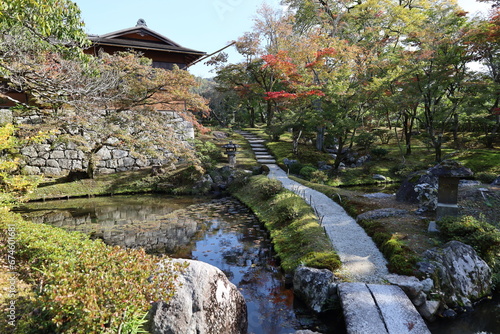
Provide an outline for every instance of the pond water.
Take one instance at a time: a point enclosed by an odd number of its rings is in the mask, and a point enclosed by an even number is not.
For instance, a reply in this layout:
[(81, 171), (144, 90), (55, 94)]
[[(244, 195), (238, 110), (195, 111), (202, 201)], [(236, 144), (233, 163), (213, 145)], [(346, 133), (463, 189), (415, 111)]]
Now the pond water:
[[(293, 296), (293, 292), (285, 283), (285, 279), (279, 268), (267, 233), (253, 214), (237, 200), (230, 198), (216, 199), (142, 195), (138, 196), (125, 196), (30, 203), (19, 210), (35, 222), (50, 224), (70, 230), (84, 232), (109, 244), (127, 247), (142, 247), (152, 254), (166, 254), (173, 257), (190, 258), (209, 263), (221, 269), (243, 294), (247, 302), (248, 309), (249, 333), (258, 334), (287, 334), (299, 329), (311, 329), (325, 334), (346, 332), (340, 313), (330, 313), (319, 319), (305, 309)], [(496, 294), (493, 299), (477, 305), (474, 312), (464, 314), (453, 320), (439, 320), (428, 325), (433, 334), (500, 334), (500, 296)]]
[(316, 317), (305, 309), (293, 296), (293, 292), (285, 283), (285, 278), (279, 268), (267, 232), (252, 213), (238, 201), (232, 198), (214, 199), (183, 197), (179, 198), (150, 195), (126, 196), (31, 203), (20, 209), (23, 214), (36, 222), (50, 224), (70, 230), (83, 232), (89, 234), (94, 238), (101, 238), (108, 244), (130, 247), (142, 247), (152, 254), (166, 254), (173, 257), (190, 258), (209, 263), (221, 269), (239, 289), (247, 301), (248, 311), (249, 333), (258, 334), (287, 334), (299, 329), (309, 329), (325, 333), (346, 333), (340, 312), (328, 314), (321, 318)]

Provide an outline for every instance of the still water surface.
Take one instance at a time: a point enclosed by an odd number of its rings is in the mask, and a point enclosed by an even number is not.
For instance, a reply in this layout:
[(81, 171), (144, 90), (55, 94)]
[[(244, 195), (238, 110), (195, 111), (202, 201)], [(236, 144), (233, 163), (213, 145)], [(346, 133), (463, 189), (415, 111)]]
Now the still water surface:
[(326, 334), (346, 332), (339, 313), (332, 313), (320, 319), (306, 311), (298, 301), (294, 299), (292, 290), (285, 285), (285, 279), (280, 270), (267, 233), (253, 214), (237, 200), (230, 198), (213, 200), (201, 198), (183, 197), (179, 198), (149, 195), (104, 198), (80, 199), (29, 204), (21, 210), (35, 222), (46, 223), (74, 231), (84, 232), (95, 238), (100, 238), (109, 244), (127, 247), (142, 247), (153, 254), (165, 254), (175, 257), (194, 259), (209, 263), (221, 269), (243, 294), (247, 302), (249, 327), (249, 333), (258, 334), (287, 334), (299, 329), (312, 329)]

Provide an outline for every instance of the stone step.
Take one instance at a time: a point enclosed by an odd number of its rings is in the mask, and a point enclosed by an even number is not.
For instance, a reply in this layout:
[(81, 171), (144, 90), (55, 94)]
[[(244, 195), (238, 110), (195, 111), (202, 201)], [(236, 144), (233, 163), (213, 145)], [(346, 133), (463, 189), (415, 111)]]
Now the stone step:
[(275, 158), (271, 155), (267, 154), (255, 154), (256, 158), (259, 159), (273, 159)]
[(276, 160), (272, 159), (257, 159), (257, 162), (263, 164), (276, 164)]
[(266, 152), (266, 153), (268, 152), (267, 148), (263, 147), (255, 147), (257, 148), (253, 148), (251, 149), (255, 152)]
[(342, 283), (338, 285), (338, 292), (340, 297), (343, 310), (346, 327), (348, 333), (365, 334), (373, 333), (382, 334), (388, 334), (383, 320), (369, 289), (365, 283)]
[(338, 292), (340, 297), (344, 315), (347, 333), (368, 334), (374, 333), (387, 334), (430, 334), (430, 332), (421, 316), (407, 296), (400, 287), (393, 285), (384, 285), (357, 283), (342, 283), (338, 285)]
[(267, 148), (262, 144), (257, 143), (255, 144), (251, 144), (249, 145), (253, 148), (251, 149), (260, 148)]
[(413, 304), (401, 288), (395, 285), (381, 285), (369, 284), (368, 286), (377, 304), (389, 334), (431, 334), (425, 323)]

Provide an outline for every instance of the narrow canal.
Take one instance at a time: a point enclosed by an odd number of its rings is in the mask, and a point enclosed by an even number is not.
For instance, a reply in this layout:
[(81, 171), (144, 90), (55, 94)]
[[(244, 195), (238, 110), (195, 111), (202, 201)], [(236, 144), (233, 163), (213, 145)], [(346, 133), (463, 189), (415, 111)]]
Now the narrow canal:
[(345, 328), (339, 311), (331, 313), (319, 318), (307, 311), (293, 296), (293, 291), (285, 282), (285, 278), (280, 270), (267, 232), (252, 213), (238, 201), (232, 198), (214, 199), (183, 197), (177, 198), (151, 195), (67, 200), (28, 204), (20, 210), (27, 217), (38, 223), (45, 223), (64, 228), (68, 230), (84, 232), (95, 238), (103, 239), (107, 244), (129, 247), (143, 247), (151, 254), (166, 254), (172, 257), (196, 259), (213, 265), (221, 269), (238, 288), (246, 299), (248, 308), (249, 334), (288, 334), (300, 329), (309, 329), (327, 334), (334, 333), (345, 333)]

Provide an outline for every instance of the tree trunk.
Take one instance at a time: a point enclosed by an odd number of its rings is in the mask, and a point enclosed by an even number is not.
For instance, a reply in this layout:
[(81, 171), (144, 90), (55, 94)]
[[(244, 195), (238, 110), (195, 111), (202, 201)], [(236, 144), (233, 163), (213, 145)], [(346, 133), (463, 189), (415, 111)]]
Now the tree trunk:
[(268, 99), (266, 108), (267, 116), (267, 125), (268, 127), (272, 125), (272, 123), (274, 116), (274, 109), (272, 103), (273, 102), (269, 100)]
[(325, 137), (325, 127), (318, 127), (317, 130), (316, 145), (316, 149), (320, 151), (323, 151), (324, 147)]
[(299, 152), (298, 151), (298, 145), (300, 138), (302, 134), (302, 130), (300, 130), (298, 135), (297, 136), (293, 136), (293, 153), (296, 157), (297, 156)]
[(250, 126), (251, 128), (255, 128), (255, 108), (252, 106), (249, 107), (250, 121)]

